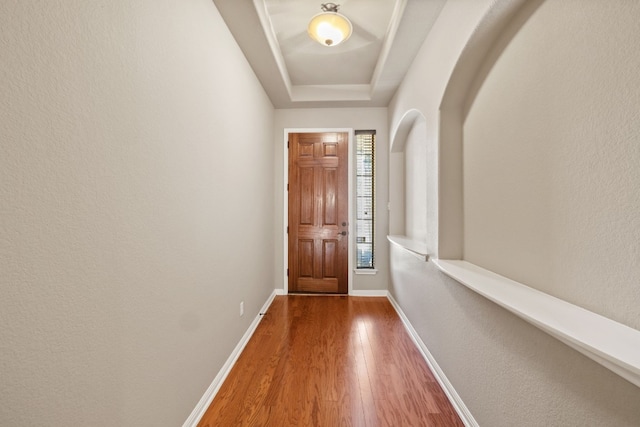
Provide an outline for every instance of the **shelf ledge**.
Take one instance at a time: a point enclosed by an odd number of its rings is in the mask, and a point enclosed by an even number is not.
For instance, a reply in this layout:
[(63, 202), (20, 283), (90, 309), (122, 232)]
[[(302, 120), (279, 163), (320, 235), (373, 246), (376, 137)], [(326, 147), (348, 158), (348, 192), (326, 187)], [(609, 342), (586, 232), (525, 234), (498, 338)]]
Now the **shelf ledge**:
[(640, 331), (547, 294), (489, 271), (465, 261), (432, 259), (432, 262), (445, 274), (530, 323), (546, 332), (639, 387), (640, 383)]
[(427, 247), (425, 242), (419, 241), (411, 239), (410, 237), (398, 235), (388, 235), (387, 238), (390, 242), (395, 244), (401, 247), (415, 256), (424, 261), (428, 261), (430, 257), (427, 251)]

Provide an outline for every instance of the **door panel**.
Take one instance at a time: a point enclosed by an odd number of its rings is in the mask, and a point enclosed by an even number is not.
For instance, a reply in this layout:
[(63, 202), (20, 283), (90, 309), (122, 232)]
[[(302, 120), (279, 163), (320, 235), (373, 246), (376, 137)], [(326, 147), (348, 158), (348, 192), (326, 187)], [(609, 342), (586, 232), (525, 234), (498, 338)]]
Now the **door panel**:
[(313, 264), (314, 256), (314, 244), (313, 240), (307, 239), (299, 239), (299, 273), (300, 277), (313, 277), (313, 272), (314, 268)]
[(324, 169), (324, 206), (323, 225), (337, 225), (337, 207), (336, 203), (337, 197), (337, 169)]
[(300, 193), (299, 191), (300, 216), (299, 223), (302, 225), (313, 225), (314, 216), (315, 198), (314, 169), (309, 167), (300, 168)]
[(307, 133), (289, 134), (289, 219), (289, 291), (296, 292), (348, 293), (348, 173), (347, 169), (348, 141), (348, 133)]
[(337, 240), (324, 240), (323, 243), (323, 260), (322, 264), (324, 269), (323, 274), (324, 278), (337, 278), (337, 272), (335, 268), (337, 263), (335, 259), (337, 250)]

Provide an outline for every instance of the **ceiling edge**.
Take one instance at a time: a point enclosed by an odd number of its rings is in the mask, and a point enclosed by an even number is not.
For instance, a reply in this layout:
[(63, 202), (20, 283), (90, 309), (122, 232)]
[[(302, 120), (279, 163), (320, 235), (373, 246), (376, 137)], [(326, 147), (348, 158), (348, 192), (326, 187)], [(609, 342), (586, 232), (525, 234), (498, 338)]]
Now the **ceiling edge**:
[(408, 0), (398, 0), (395, 5), (393, 13), (379, 57), (370, 82), (371, 90), (375, 89), (377, 85), (389, 58), (389, 54), (393, 45), (400, 23), (403, 17)]
[(264, 0), (253, 0), (253, 4), (272, 53), (278, 69), (288, 93), (290, 101), (293, 101), (292, 83), (281, 51), (270, 19), (267, 11), (267, 7)]

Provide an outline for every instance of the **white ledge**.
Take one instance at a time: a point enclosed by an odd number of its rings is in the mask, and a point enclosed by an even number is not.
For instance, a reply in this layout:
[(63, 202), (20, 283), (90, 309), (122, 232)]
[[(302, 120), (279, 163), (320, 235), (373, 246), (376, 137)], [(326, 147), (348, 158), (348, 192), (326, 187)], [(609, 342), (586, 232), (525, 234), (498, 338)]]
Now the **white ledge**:
[(409, 252), (413, 255), (419, 258), (424, 261), (429, 261), (429, 255), (427, 252), (427, 246), (424, 242), (411, 239), (410, 237), (398, 235), (388, 235), (387, 238), (389, 241), (401, 247)]
[(356, 275), (376, 275), (378, 272), (378, 270), (374, 268), (373, 269), (367, 268), (357, 268), (353, 270)]
[(640, 331), (547, 294), (484, 269), (466, 261), (433, 259), (434, 264), (447, 275), (541, 329), (636, 385), (640, 388)]

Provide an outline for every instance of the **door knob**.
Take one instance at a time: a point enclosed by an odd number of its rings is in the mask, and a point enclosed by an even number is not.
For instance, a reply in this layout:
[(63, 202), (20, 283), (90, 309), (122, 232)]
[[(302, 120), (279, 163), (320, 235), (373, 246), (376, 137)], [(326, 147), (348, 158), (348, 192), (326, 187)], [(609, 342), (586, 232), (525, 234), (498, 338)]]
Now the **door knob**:
[(346, 226), (348, 224), (346, 222), (342, 222), (342, 226)]
[(347, 231), (343, 231), (339, 233), (337, 234), (339, 235), (345, 236), (347, 235)]

